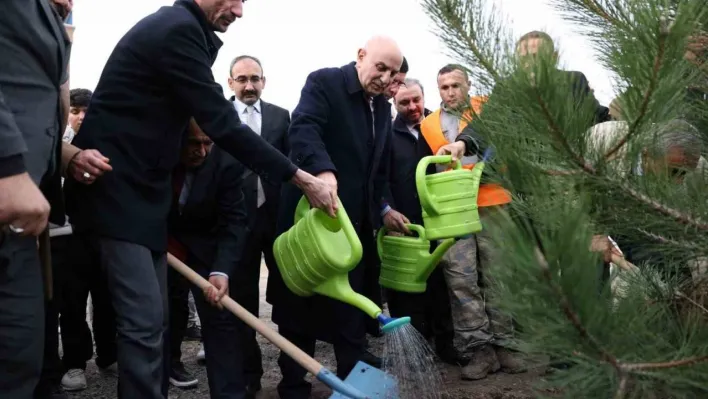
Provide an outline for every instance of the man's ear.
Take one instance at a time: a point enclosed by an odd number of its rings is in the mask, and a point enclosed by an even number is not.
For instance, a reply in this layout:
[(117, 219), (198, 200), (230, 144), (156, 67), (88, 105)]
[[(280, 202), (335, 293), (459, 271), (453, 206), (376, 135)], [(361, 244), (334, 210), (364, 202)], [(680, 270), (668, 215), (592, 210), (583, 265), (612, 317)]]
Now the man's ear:
[(261, 88), (265, 88), (266, 84), (266, 78), (264, 75), (261, 80), (262, 80), (262, 83), (263, 87)]
[(366, 50), (362, 48), (358, 50), (357, 55), (357, 60), (356, 58), (357, 63), (359, 63), (363, 60), (366, 55)]
[(233, 81), (232, 77), (229, 77), (227, 81), (228, 87), (231, 88), (232, 88), (232, 87), (234, 80)]

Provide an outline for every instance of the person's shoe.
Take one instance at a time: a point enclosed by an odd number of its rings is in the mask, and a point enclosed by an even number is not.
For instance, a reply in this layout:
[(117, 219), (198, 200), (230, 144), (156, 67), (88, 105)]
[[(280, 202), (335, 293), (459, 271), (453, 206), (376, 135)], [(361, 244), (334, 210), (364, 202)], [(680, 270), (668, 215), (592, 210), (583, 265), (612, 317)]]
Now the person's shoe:
[(198, 363), (204, 363), (205, 361), (205, 350), (203, 345), (204, 344), (200, 345), (200, 349), (196, 357)]
[(69, 391), (79, 391), (83, 390), (87, 388), (87, 383), (85, 375), (85, 371), (81, 369), (69, 369), (63, 376), (61, 380), (61, 386), (64, 390)]
[(200, 327), (196, 325), (191, 325), (193, 326), (190, 326), (185, 330), (184, 341), (200, 341), (202, 338), (201, 331)]
[(493, 373), (499, 370), (501, 366), (494, 350), (490, 345), (483, 345), (475, 350), (470, 358), (469, 364), (461, 369), (461, 380), (478, 380), (486, 378), (488, 374)]
[(524, 361), (523, 361), (512, 351), (506, 348), (502, 347), (496, 346), (495, 351), (497, 358), (501, 367), (501, 371), (508, 374), (512, 374), (523, 373), (527, 371), (527, 367)]
[(198, 379), (196, 378), (187, 371), (182, 363), (178, 363), (172, 365), (170, 372), (169, 381), (173, 386), (184, 389), (194, 387), (198, 385)]
[(457, 350), (451, 345), (446, 345), (437, 348), (436, 353), (440, 360), (445, 363), (450, 365), (454, 365), (462, 367), (466, 366), (470, 363), (470, 358), (464, 355)]
[(359, 359), (359, 360), (364, 362), (373, 367), (381, 369), (382, 367), (382, 359), (379, 357), (374, 355), (368, 351), (365, 351)]
[(117, 362), (105, 367), (98, 367), (99, 371), (102, 375), (111, 377), (118, 378), (118, 369)]

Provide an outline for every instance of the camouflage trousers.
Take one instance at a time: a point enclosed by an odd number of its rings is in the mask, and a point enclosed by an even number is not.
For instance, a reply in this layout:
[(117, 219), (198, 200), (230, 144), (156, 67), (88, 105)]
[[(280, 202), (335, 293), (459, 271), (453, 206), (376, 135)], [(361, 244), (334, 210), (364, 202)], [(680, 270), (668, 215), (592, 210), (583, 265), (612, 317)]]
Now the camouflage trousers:
[[(460, 240), (447, 251), (439, 265), (443, 270), (449, 291), (455, 336), (455, 347), (464, 354), (469, 354), (477, 347), (488, 343), (503, 346), (511, 336), (513, 329), (513, 323), (511, 319), (493, 308), (489, 303), (490, 295), (485, 286), (489, 284), (489, 280), (485, 273), (485, 269), (491, 265), (496, 251), (489, 233), (485, 229), (472, 237)], [(490, 211), (484, 208), (480, 208), (480, 216), (483, 226), (491, 221), (488, 216)]]

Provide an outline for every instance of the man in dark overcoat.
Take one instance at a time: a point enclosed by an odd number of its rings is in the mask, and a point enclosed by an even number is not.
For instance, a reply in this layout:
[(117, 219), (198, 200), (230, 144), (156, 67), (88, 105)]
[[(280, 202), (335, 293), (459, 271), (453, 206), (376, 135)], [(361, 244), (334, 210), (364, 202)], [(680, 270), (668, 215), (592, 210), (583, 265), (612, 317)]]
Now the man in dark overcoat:
[[(170, 174), (178, 161), (183, 135), (191, 115), (214, 143), (266, 180), (291, 182), (303, 189), (313, 205), (334, 214), (335, 193), (329, 184), (301, 170), (239, 120), (233, 105), (224, 96), (220, 85), (215, 82), (211, 69), (222, 43), (214, 31), (224, 32), (243, 12), (243, 0), (179, 0), (172, 6), (166, 6), (141, 20), (123, 36), (108, 59), (87, 111), (81, 130), (73, 143), (80, 148), (95, 148), (110, 160), (113, 170), (97, 179), (90, 173), (85, 174), (86, 181), (95, 181), (90, 185), (81, 185), (71, 179), (66, 182), (67, 209), (75, 234), (84, 235), (92, 242), (105, 272), (117, 320), (118, 341), (119, 398), (157, 399), (167, 396), (166, 372), (169, 356), (163, 356), (163, 334), (166, 328), (166, 277), (167, 219), (172, 197)], [(208, 292), (212, 303), (218, 302), (229, 287), (228, 277), (212, 273), (208, 279), (216, 289)]]
[[(402, 62), (402, 55), (396, 43), (389, 38), (377, 37), (372, 39), (358, 52), (356, 61), (342, 67), (317, 70), (309, 75), (301, 94), (300, 102), (294, 111), (289, 131), (290, 158), (301, 168), (327, 181), (338, 190), (339, 198), (358, 234), (363, 247), (363, 257), (359, 265), (348, 274), (352, 289), (361, 293), (364, 276), (364, 265), (376, 256), (373, 231), (381, 225), (382, 189), (385, 183), (389, 152), (391, 122), (390, 105), (381, 94), (398, 72)], [(314, 353), (316, 339), (333, 343), (338, 364), (337, 373), (343, 379), (359, 360), (379, 363), (364, 350), (365, 331), (364, 327), (365, 313), (351, 306), (322, 296), (302, 298), (289, 291), (278, 271), (273, 270), (269, 280), (268, 298), (273, 305), (273, 321), (278, 324), (280, 333), (310, 354)], [(304, 380), (306, 371), (282, 352), (278, 363), (284, 376), (278, 388), (281, 397), (292, 399), (309, 397), (311, 385)], [(294, 224), (294, 210), (303, 193), (294, 187), (284, 187), (278, 229), (282, 233)]]

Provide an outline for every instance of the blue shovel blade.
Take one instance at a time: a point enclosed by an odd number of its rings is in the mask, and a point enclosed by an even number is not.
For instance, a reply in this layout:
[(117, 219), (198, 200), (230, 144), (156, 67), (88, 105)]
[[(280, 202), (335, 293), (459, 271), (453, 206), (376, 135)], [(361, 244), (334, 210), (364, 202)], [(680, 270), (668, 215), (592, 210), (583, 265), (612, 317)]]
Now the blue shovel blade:
[[(371, 366), (361, 361), (359, 361), (344, 382), (356, 388), (363, 393), (370, 399), (399, 399), (396, 389), (397, 389), (396, 383), (393, 377), (381, 370)], [(350, 399), (349, 397), (336, 391), (329, 399)]]

